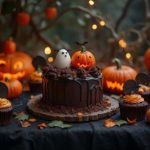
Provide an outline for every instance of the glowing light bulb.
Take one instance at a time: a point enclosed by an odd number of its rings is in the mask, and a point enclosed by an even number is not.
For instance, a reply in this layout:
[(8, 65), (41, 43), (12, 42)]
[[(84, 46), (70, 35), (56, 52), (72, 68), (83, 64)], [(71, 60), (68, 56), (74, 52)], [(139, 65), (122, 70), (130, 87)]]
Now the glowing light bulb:
[(126, 48), (127, 46), (127, 44), (125, 40), (124, 39), (120, 39), (118, 42), (119, 46), (122, 48)]
[(89, 5), (93, 6), (94, 5), (94, 1), (93, 0), (89, 0)]
[(127, 52), (125, 55), (126, 59), (131, 59), (132, 57), (131, 53)]
[(47, 47), (44, 49), (44, 53), (47, 55), (51, 54), (51, 48), (50, 47)]
[(92, 27), (93, 30), (96, 30), (97, 29), (97, 25), (95, 24), (93, 24)]
[(101, 27), (102, 25), (102, 27), (106, 25), (105, 21), (101, 20), (99, 23)]
[(53, 57), (48, 57), (48, 62), (53, 62), (54, 58), (53, 60)]

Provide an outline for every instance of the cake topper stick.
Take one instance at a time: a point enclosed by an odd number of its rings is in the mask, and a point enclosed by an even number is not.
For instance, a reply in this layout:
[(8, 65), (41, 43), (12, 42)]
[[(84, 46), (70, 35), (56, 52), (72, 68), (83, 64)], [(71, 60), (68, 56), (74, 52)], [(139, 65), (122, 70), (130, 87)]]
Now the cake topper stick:
[(40, 68), (40, 69), (46, 65), (47, 63), (46, 59), (44, 57), (40, 56), (35, 56), (37, 57), (33, 58), (32, 62), (33, 66), (37, 69), (36, 70)]
[(4, 83), (0, 82), (0, 98), (7, 98), (8, 94), (8, 88)]
[(86, 41), (82, 43), (76, 41), (75, 43), (80, 46), (82, 47), (82, 52), (85, 52), (86, 51), (86, 47), (84, 46), (89, 42)]

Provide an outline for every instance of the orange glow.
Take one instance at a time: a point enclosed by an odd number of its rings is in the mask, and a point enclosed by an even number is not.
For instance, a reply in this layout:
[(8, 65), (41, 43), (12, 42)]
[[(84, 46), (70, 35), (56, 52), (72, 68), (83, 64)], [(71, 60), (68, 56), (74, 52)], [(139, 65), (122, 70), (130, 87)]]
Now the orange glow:
[(120, 39), (118, 42), (119, 46), (122, 48), (126, 48), (127, 46), (127, 44), (125, 40), (124, 39)]
[(53, 57), (48, 57), (48, 62), (53, 62), (54, 61)]
[(23, 70), (22, 72), (18, 72), (14, 74), (8, 73), (3, 73), (3, 79), (7, 78), (10, 79), (20, 79), (25, 76), (25, 72)]
[(2, 60), (0, 60), (0, 65), (6, 65), (6, 61)]
[(110, 81), (106, 81), (106, 84), (108, 88), (113, 89), (117, 89), (122, 91), (123, 89), (123, 83), (119, 83), (116, 81), (114, 82)]
[(13, 67), (15, 70), (19, 70), (23, 68), (23, 63), (21, 61), (17, 61), (14, 65)]

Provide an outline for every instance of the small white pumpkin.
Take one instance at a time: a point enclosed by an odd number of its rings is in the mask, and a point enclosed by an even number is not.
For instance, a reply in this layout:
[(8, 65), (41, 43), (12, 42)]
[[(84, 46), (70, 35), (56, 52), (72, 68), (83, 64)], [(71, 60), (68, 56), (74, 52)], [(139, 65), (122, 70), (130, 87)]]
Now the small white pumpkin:
[(71, 58), (67, 50), (65, 49), (60, 49), (57, 54), (55, 59), (54, 64), (57, 68), (69, 68), (71, 64)]

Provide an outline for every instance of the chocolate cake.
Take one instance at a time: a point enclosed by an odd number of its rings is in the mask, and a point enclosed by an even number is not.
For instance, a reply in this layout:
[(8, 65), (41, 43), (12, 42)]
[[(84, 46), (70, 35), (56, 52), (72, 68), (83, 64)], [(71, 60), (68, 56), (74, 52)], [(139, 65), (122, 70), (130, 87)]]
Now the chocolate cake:
[(88, 70), (82, 69), (84, 68), (72, 69), (74, 68), (59, 69), (50, 64), (43, 68), (43, 78), (42, 89), (43, 97), (40, 103), (45, 104), (50, 107), (54, 107), (62, 109), (63, 107), (64, 111), (67, 108), (72, 109), (77, 112), (82, 110), (88, 108), (95, 106), (99, 106), (101, 104), (103, 95), (102, 84), (102, 77), (100, 71), (98, 67), (94, 67)]
[(94, 55), (90, 52), (85, 50), (85, 46), (82, 46), (82, 50), (79, 50), (74, 53), (71, 58), (67, 50), (63, 49), (59, 50), (56, 56), (55, 60), (53, 64), (48, 64), (43, 68), (42, 85), (42, 94), (37, 96), (29, 101), (27, 105), (29, 111), (33, 114), (48, 120), (60, 120), (70, 122), (77, 122), (95, 120), (109, 116), (117, 112), (118, 110), (118, 102), (110, 98), (103, 97), (102, 78), (102, 74), (100, 70), (96, 65)]

